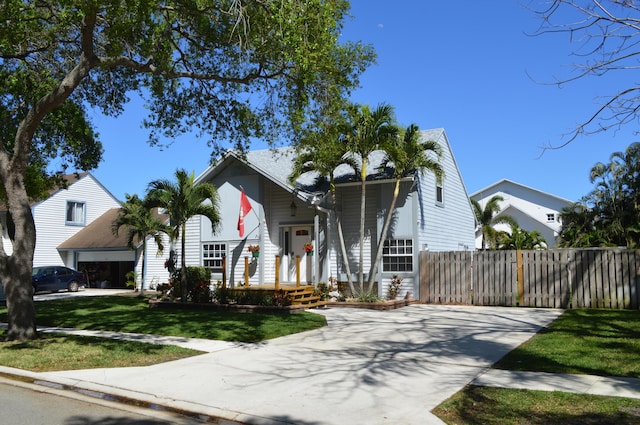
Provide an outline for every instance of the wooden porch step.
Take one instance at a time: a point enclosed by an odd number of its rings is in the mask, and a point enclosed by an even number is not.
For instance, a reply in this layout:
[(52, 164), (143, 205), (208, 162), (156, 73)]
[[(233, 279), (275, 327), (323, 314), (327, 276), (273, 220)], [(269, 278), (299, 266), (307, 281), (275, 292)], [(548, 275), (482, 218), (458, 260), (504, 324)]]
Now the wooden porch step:
[(318, 299), (317, 300), (301, 303), (292, 303), (293, 306), (301, 306), (308, 309), (326, 306), (328, 303), (327, 301), (323, 301)]
[[(320, 300), (320, 296), (315, 295), (315, 287), (312, 285), (303, 285), (297, 286), (293, 285), (281, 284), (280, 289), (286, 292), (291, 299), (291, 306), (302, 306), (305, 308), (313, 308), (325, 306), (328, 302)], [(265, 286), (261, 287), (265, 289)]]

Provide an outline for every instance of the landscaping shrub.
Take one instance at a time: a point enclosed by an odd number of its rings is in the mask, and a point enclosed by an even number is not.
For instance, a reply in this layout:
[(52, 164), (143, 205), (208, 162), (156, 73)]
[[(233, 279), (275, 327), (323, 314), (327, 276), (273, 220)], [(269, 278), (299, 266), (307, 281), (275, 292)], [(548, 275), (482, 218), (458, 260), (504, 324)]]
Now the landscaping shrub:
[(286, 306), (291, 305), (291, 297), (283, 290), (274, 291), (257, 289), (239, 288), (241, 289), (231, 288), (223, 288), (218, 284), (213, 295), (213, 301), (220, 304), (254, 305), (267, 306)]
[[(187, 301), (198, 303), (204, 303), (211, 302), (213, 296), (210, 285), (211, 275), (210, 270), (204, 267), (194, 266), (187, 266), (186, 270), (187, 280)], [(180, 298), (182, 293), (182, 288), (180, 274), (180, 269), (175, 269), (171, 277), (172, 286), (171, 293), (174, 298)]]

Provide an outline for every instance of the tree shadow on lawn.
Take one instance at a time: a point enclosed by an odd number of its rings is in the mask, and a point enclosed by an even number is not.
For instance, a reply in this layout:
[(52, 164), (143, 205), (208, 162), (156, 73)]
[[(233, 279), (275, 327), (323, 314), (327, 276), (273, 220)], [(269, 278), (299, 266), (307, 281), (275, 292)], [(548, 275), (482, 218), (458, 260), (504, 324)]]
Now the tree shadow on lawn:
[[(84, 329), (198, 338), (239, 342), (259, 342), (267, 339), (327, 325), (325, 319), (308, 313), (297, 313), (293, 315), (285, 315), (265, 313), (243, 313), (224, 311), (222, 312), (199, 308), (195, 309), (166, 309), (149, 308), (147, 300), (133, 297), (113, 296), (102, 296), (98, 297), (82, 297), (36, 302), (36, 315), (38, 326), (48, 326)], [(6, 319), (6, 315), (0, 315), (0, 320)]]

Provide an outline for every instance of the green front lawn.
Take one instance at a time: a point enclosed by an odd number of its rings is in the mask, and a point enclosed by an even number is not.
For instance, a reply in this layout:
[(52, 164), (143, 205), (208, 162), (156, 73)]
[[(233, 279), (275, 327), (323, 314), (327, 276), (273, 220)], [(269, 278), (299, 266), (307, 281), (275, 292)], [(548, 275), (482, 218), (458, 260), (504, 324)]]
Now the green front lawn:
[[(50, 326), (97, 330), (176, 336), (243, 342), (257, 342), (321, 327), (327, 324), (324, 316), (307, 312), (288, 314), (219, 312), (202, 309), (169, 309), (149, 308), (147, 300), (135, 296), (114, 296), (78, 297), (36, 302), (37, 325), (42, 326)], [(6, 309), (0, 309), (0, 322), (6, 322)]]
[(569, 310), (564, 313), (546, 329), (507, 355), (493, 367), (500, 369), (598, 375), (603, 376), (619, 376), (640, 378), (640, 311), (630, 310), (603, 310), (588, 309), (584, 310)]
[[(144, 366), (166, 362), (201, 354), (202, 352), (174, 346), (158, 345), (137, 342), (59, 334), (41, 334), (36, 340), (24, 342), (0, 342), (0, 365), (38, 372), (95, 368)], [(0, 333), (0, 339), (4, 334)]]
[[(500, 369), (631, 377), (640, 378), (640, 311), (618, 310), (568, 310), (548, 327), (507, 355), (494, 366)], [(514, 424), (547, 425), (609, 424), (613, 425), (640, 424), (640, 400), (566, 393), (505, 389), (474, 386), (468, 386), (432, 411), (448, 424)]]
[[(307, 312), (286, 314), (219, 312), (202, 309), (169, 309), (149, 308), (147, 299), (129, 296), (100, 296), (96, 297), (78, 297), (36, 302), (37, 326), (50, 326), (83, 329), (189, 337), (239, 342), (257, 342), (326, 326), (325, 316)], [(39, 335), (37, 340), (23, 343), (15, 342), (0, 342), (0, 364), (7, 366), (39, 371), (147, 365), (167, 361), (201, 353), (181, 348), (95, 338), (48, 335)], [(7, 322), (6, 308), (0, 308), (0, 322)]]
[(635, 425), (640, 424), (640, 400), (567, 393), (522, 390), (469, 386), (432, 411), (447, 424), (472, 425)]

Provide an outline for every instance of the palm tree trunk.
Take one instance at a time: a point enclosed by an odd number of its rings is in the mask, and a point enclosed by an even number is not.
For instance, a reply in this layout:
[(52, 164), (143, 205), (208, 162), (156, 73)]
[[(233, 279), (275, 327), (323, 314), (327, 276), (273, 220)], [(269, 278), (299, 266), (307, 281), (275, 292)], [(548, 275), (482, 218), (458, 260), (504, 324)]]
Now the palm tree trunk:
[(139, 297), (144, 297), (144, 286), (145, 280), (146, 270), (145, 266), (146, 260), (147, 247), (146, 236), (144, 236), (143, 239), (142, 259), (141, 272), (141, 285), (140, 290)]
[(336, 222), (340, 245), (343, 263), (347, 277), (348, 285), (352, 295), (355, 293), (355, 289), (353, 283), (345, 244), (344, 239), (341, 223), (341, 219), (336, 210), (335, 190), (332, 191), (333, 212), (335, 216)]
[(399, 193), (400, 183), (400, 179), (396, 179), (396, 181), (391, 204), (387, 215), (385, 221), (380, 237), (378, 244), (376, 255), (374, 261), (371, 266), (368, 283), (368, 292), (372, 291), (376, 273), (377, 273), (377, 268), (381, 258), (385, 240), (388, 230), (390, 226), (391, 220), (395, 207)]
[(186, 234), (186, 224), (183, 224), (181, 230), (182, 235), (181, 236), (181, 276), (182, 298), (182, 302), (185, 303), (187, 302), (187, 283), (186, 262), (185, 255), (186, 237), (185, 232)]
[(363, 262), (364, 258), (364, 244), (365, 222), (365, 218), (366, 196), (365, 192), (366, 188), (366, 159), (363, 158), (362, 164), (361, 179), (361, 199), (360, 222), (359, 256), (359, 260), (358, 283), (360, 290), (364, 290)]

